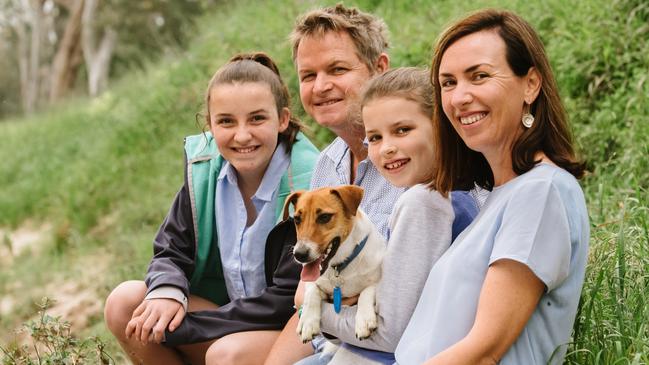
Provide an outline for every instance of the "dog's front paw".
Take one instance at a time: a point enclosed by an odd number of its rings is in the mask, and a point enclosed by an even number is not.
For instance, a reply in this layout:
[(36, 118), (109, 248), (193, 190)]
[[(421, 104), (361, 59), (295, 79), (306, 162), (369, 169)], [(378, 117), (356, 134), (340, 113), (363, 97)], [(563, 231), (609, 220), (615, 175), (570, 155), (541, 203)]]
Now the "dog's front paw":
[(320, 323), (319, 319), (308, 316), (303, 315), (300, 319), (297, 328), (297, 333), (304, 344), (312, 340), (316, 335), (320, 333)]
[(378, 322), (376, 313), (372, 310), (368, 311), (358, 310), (356, 315), (355, 322), (355, 334), (358, 339), (361, 340), (368, 338), (377, 327), (378, 326)]

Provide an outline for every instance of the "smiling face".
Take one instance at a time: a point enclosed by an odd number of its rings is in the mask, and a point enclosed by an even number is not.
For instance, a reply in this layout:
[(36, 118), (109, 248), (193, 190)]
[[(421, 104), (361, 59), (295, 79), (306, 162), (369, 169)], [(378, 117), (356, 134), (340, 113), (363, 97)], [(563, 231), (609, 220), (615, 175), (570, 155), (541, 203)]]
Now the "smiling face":
[(220, 153), (236, 170), (241, 179), (255, 179), (249, 182), (258, 184), (263, 176), (278, 143), (278, 134), (287, 128), (289, 116), (288, 110), (283, 110), (278, 114), (275, 100), (268, 85), (263, 83), (252, 83), (218, 84), (210, 90), (209, 108), (211, 133), (214, 137)]
[(369, 102), (363, 107), (362, 114), (369, 143), (368, 150), (368, 156), (379, 171), (391, 184), (400, 187), (408, 187), (428, 181), (432, 175), (433, 169), (432, 161), (434, 156), (433, 139), (433, 130), (430, 117), (423, 113), (418, 103), (401, 97), (380, 97)]
[(350, 122), (355, 121), (359, 116), (359, 93), (361, 88), (370, 77), (371, 73), (367, 66), (358, 57), (356, 48), (350, 36), (344, 32), (334, 32), (330, 31), (321, 36), (308, 36), (301, 40), (297, 49), (295, 61), (299, 78), (300, 94), (301, 101), (306, 112), (315, 119), (317, 123), (336, 132), (348, 128)]
[(525, 102), (531, 103), (536, 96), (534, 89), (538, 92), (537, 73), (533, 68), (523, 77), (516, 76), (508, 64), (506, 58), (506, 46), (503, 40), (495, 30), (483, 30), (461, 38), (449, 46), (442, 56), (439, 72), (442, 106), (445, 114), (468, 147), (483, 154), (489, 163), (503, 159), (511, 159), (511, 151), (513, 143), (523, 130), (521, 123), (521, 119)]

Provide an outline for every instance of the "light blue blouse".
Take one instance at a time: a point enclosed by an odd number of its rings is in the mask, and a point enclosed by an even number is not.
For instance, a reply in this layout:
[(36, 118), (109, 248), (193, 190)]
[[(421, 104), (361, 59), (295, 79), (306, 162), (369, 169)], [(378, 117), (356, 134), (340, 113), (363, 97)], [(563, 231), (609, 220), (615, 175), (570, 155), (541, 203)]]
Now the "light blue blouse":
[(542, 163), (526, 173), (494, 189), (476, 219), (457, 239), (431, 270), (417, 306), (397, 347), (395, 356), (398, 364), (419, 364), (456, 343), (467, 335), (474, 323), (480, 293), (489, 265), (501, 259), (515, 260), (524, 264), (545, 284), (546, 289), (530, 319), (519, 337), (503, 357), (499, 364), (561, 364), (570, 338), (582, 287), (587, 259), (589, 236), (589, 222), (583, 193), (576, 179), (566, 171), (553, 165)]
[(281, 178), (288, 168), (290, 161), (290, 156), (286, 151), (284, 144), (279, 143), (273, 155), (258, 189), (251, 199), (257, 213), (257, 217), (252, 226), (246, 227), (247, 219), (247, 213), (242, 196), (238, 187), (236, 169), (225, 160), (217, 180), (215, 199), (216, 219), (219, 247), (226, 286), (230, 300), (260, 295), (266, 285), (264, 265), (265, 244), (268, 234), (277, 223), (275, 213)]

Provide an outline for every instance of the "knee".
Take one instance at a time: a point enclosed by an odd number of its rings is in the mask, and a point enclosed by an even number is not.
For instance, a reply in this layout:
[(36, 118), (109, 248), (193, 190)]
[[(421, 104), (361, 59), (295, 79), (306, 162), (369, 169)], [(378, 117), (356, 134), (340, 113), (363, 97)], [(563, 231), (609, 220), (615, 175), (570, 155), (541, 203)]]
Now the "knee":
[(241, 347), (237, 346), (230, 341), (221, 339), (214, 342), (208, 349), (205, 356), (205, 361), (206, 365), (227, 365), (240, 364), (242, 355), (243, 355)]
[(131, 317), (133, 312), (142, 301), (146, 292), (146, 285), (141, 281), (127, 281), (118, 285), (109, 295), (106, 300), (104, 308), (104, 320), (109, 330), (118, 337), (123, 334), (127, 324)]

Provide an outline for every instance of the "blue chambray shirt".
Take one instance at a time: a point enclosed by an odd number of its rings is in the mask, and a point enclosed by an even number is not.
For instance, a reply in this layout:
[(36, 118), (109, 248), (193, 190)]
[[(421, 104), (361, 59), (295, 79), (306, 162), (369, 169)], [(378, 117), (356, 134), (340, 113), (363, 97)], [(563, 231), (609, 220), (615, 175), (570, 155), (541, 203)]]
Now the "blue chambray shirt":
[(216, 219), (220, 253), (227, 292), (231, 301), (243, 297), (259, 296), (266, 286), (264, 265), (265, 261), (265, 244), (268, 234), (275, 225), (277, 220), (275, 214), (281, 178), (287, 170), (290, 163), (290, 156), (286, 151), (284, 144), (279, 144), (276, 149), (268, 166), (258, 189), (251, 199), (257, 213), (257, 218), (251, 226), (246, 227), (247, 215), (243, 199), (238, 187), (236, 171), (230, 163), (225, 160), (217, 180), (215, 199)]
[[(354, 184), (364, 188), (364, 195), (360, 206), (386, 239), (389, 237), (389, 217), (398, 198), (406, 189), (392, 186), (378, 171), (368, 158), (360, 162), (357, 168)], [(351, 184), (351, 154), (349, 146), (338, 136), (334, 141), (321, 152), (312, 174), (311, 189), (332, 186)]]

